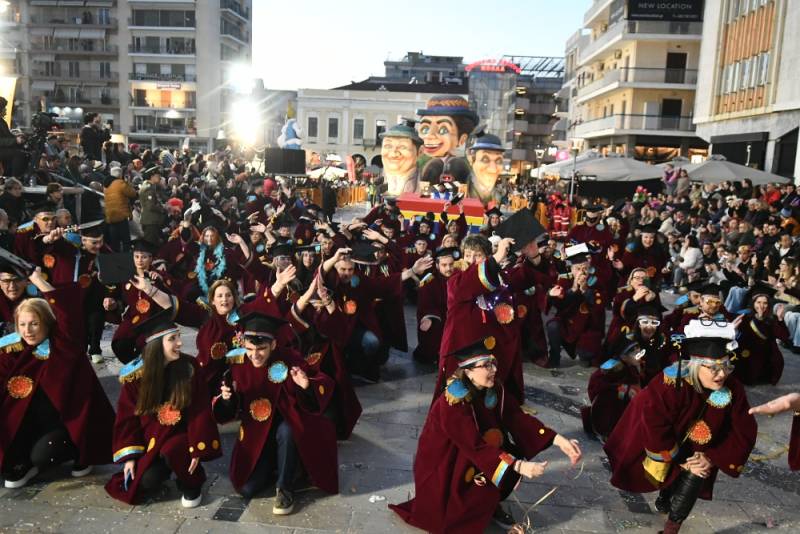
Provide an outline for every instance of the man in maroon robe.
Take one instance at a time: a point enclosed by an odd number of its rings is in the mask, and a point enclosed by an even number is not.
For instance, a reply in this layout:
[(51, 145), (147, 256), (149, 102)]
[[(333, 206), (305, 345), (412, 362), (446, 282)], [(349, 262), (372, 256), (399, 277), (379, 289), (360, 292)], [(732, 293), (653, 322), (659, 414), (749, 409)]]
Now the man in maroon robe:
[(461, 257), (458, 247), (439, 248), (434, 254), (435, 264), (435, 272), (427, 274), (421, 281), (418, 292), (417, 305), (417, 330), (418, 344), (413, 353), (414, 359), (420, 362), (435, 363), (439, 362), (439, 348), (447, 315), (447, 282), (454, 272), (454, 262)]
[(613, 235), (610, 230), (603, 222), (601, 217), (604, 209), (603, 206), (593, 204), (586, 206), (584, 214), (584, 220), (576, 224), (570, 231), (567, 236), (567, 241), (572, 240), (579, 243), (590, 243), (605, 252), (611, 245), (613, 241)]

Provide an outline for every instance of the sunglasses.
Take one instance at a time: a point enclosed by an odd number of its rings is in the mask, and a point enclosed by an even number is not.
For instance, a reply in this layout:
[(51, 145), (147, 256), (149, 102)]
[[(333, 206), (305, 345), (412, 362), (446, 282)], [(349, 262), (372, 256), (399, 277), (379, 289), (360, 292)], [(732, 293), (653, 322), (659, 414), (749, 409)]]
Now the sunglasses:
[(639, 319), (638, 321), (639, 325), (644, 326), (651, 326), (656, 327), (660, 325), (662, 321), (654, 319), (649, 319), (643, 318), (645, 319)]

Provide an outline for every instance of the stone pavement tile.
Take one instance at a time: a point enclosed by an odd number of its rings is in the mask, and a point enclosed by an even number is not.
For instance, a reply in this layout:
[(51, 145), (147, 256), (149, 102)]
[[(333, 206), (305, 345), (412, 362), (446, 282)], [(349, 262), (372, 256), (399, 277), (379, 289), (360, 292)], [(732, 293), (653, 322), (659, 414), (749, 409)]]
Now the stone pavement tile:
[(401, 502), (407, 500), (414, 489), (412, 472), (406, 470), (388, 469), (372, 466), (360, 469), (346, 468), (341, 468), (339, 473), (340, 497), (346, 503), (351, 504), (356, 508), (360, 506), (365, 507), (371, 507), (373, 503), (368, 502), (369, 496), (376, 495), (385, 497), (388, 502)]
[(78, 532), (82, 534), (96, 534), (115, 533), (124, 534), (132, 532), (146, 532), (150, 534), (173, 534), (185, 519), (183, 517), (157, 514), (140, 514), (132, 513), (123, 515), (114, 510), (97, 508), (82, 508), (73, 511), (69, 518), (63, 523), (61, 532)]
[(88, 476), (80, 478), (65, 478), (56, 480), (49, 483), (33, 498), (31, 502), (44, 506), (55, 506), (77, 508), (87, 507), (104, 508), (127, 514), (133, 507), (109, 496), (104, 487), (111, 474), (94, 473)]
[(347, 531), (348, 534), (383, 533), (410, 534), (421, 533), (421, 531), (408, 525), (396, 514), (387, 508), (384, 501), (381, 503), (376, 503), (375, 506), (382, 504), (381, 508), (361, 510), (363, 509), (358, 509), (353, 512)]
[(785, 507), (769, 504), (743, 502), (738, 504), (742, 509), (753, 525), (759, 527), (765, 526), (770, 522), (777, 523), (777, 529), (796, 532), (800, 531), (800, 508), (798, 508), (796, 502), (794, 507)]
[[(606, 492), (591, 488), (568, 486), (561, 486), (542, 504), (577, 507), (628, 510), (620, 499), (615, 499)], [(516, 490), (514, 494), (519, 501), (527, 506), (537, 501), (552, 490), (554, 486), (538, 482), (524, 481)], [(513, 498), (508, 500), (513, 503)]]
[(180, 526), (176, 534), (257, 534), (301, 534), (305, 532), (319, 532), (317, 531), (308, 531), (304, 529), (296, 529), (292, 527), (283, 527), (252, 523), (234, 522), (218, 521), (206, 519), (187, 519)]
[(75, 510), (55, 507), (45, 508), (27, 501), (20, 501), (3, 499), (0, 503), (0, 532), (12, 531), (29, 532), (63, 532), (62, 525)]
[(210, 494), (207, 490), (208, 486), (204, 485), (202, 505), (196, 508), (188, 509), (181, 507), (181, 495), (173, 480), (164, 485), (159, 492), (146, 500), (141, 504), (134, 507), (131, 516), (138, 515), (161, 515), (180, 518), (204, 518), (211, 519), (224, 499), (222, 495), (215, 493)]
[(336, 496), (330, 496), (316, 490), (305, 492), (299, 492), (295, 494), (295, 503), (294, 512), (287, 516), (276, 516), (271, 513), (274, 502), (274, 493), (270, 492), (251, 500), (249, 505), (240, 518), (241, 523), (259, 523), (279, 527), (285, 527), (342, 533), (346, 531), (349, 526), (352, 513), (351, 507), (346, 505)]
[[(583, 508), (564, 506), (559, 506), (543, 503), (530, 512), (528, 516), (536, 532), (540, 529), (563, 529), (568, 531), (577, 530), (588, 532), (609, 532), (605, 512), (600, 508)], [(517, 505), (509, 507), (516, 520), (521, 523), (524, 519), (523, 513)]]

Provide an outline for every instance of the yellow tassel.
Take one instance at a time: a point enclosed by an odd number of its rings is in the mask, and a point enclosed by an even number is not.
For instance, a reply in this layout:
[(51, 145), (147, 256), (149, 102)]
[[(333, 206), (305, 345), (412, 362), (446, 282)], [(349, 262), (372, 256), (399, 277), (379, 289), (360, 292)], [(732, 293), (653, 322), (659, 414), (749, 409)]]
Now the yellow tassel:
[(119, 380), (122, 383), (129, 383), (134, 381), (140, 379), (143, 373), (143, 368), (140, 368), (135, 371), (125, 376), (120, 376)]
[(16, 352), (24, 350), (24, 346), (21, 342), (17, 342), (6, 346), (2, 348), (3, 352), (6, 353)]

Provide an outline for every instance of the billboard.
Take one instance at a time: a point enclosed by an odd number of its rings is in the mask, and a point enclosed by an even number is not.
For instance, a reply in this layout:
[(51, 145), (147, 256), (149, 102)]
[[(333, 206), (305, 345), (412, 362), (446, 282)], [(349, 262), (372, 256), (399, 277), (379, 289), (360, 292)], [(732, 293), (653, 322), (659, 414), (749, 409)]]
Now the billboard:
[(703, 20), (703, 0), (628, 0), (628, 20), (684, 21), (689, 22)]

